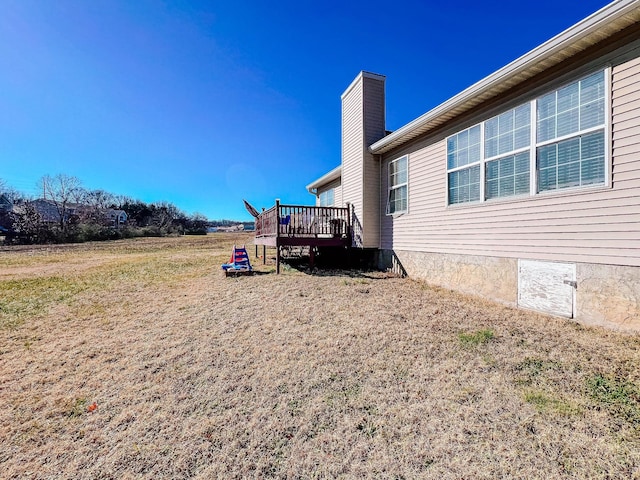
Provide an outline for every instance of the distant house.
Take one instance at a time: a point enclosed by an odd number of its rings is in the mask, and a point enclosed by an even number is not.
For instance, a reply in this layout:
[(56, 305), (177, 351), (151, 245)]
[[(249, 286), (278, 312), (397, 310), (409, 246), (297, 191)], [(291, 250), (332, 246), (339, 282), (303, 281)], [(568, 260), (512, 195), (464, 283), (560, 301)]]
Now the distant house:
[(220, 226), (216, 227), (216, 232), (235, 232), (244, 231), (244, 225), (242, 224), (235, 224), (237, 225), (225, 226)]
[[(61, 219), (60, 216), (61, 216), (57, 206), (53, 201), (45, 199), (37, 199), (32, 201), (19, 203), (13, 206), (13, 211), (17, 213), (24, 213), (25, 203), (28, 203), (32, 205), (44, 223), (53, 224), (60, 223)], [(69, 221), (74, 216), (78, 214), (78, 206), (74, 204), (73, 205), (69, 204), (66, 208), (64, 215), (65, 215), (65, 221)]]
[(352, 247), (373, 251), (381, 268), (392, 268), (433, 284), (482, 296), (512, 305), (576, 319), (588, 323), (640, 329), (640, 0), (617, 0), (392, 133), (385, 131), (385, 76), (362, 71), (342, 95), (342, 164), (306, 187), (316, 198), (316, 204), (351, 208)]
[(118, 229), (127, 223), (128, 217), (124, 210), (108, 209), (103, 213), (108, 220), (111, 226)]
[[(82, 204), (74, 203), (70, 203), (66, 205), (64, 214), (66, 223), (74, 218), (78, 219), (91, 216), (95, 220), (96, 215), (106, 225), (118, 229), (127, 223), (128, 217), (124, 210), (112, 209), (96, 209)], [(55, 202), (47, 199), (39, 199), (27, 202), (35, 208), (43, 223), (54, 224), (58, 224), (61, 220), (61, 214), (58, 207)], [(26, 201), (11, 206), (11, 211), (18, 213), (24, 213)]]
[(3, 194), (4, 195), (0, 195), (0, 212), (8, 212), (12, 211), (13, 205), (11, 201), (7, 196)]

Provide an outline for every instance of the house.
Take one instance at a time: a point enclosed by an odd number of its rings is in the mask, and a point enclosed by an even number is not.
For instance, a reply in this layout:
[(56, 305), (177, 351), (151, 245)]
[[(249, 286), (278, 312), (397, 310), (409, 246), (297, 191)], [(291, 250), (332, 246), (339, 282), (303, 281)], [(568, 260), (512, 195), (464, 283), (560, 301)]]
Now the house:
[(617, 0), (392, 133), (385, 131), (385, 76), (361, 71), (342, 95), (342, 164), (306, 187), (316, 198), (316, 206), (349, 207), (352, 217), (352, 246), (374, 252), (381, 268), (392, 268), (429, 283), (477, 295), (510, 305), (572, 318), (581, 322), (630, 329), (640, 329), (640, 0)]
[(109, 208), (104, 211), (104, 215), (108, 222), (110, 226), (111, 226), (117, 230), (124, 225), (125, 225), (128, 219), (127, 213), (123, 210)]

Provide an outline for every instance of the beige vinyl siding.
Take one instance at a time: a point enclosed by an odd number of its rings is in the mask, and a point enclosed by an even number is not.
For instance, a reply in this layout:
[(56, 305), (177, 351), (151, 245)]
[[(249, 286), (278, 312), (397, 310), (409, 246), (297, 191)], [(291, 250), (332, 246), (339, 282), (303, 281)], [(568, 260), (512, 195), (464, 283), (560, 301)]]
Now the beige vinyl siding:
[(365, 95), (363, 108), (364, 110), (365, 136), (364, 140), (363, 201), (364, 208), (363, 217), (365, 227), (364, 238), (364, 246), (378, 248), (380, 233), (380, 216), (377, 207), (377, 201), (380, 197), (380, 169), (378, 159), (368, 151), (368, 147), (384, 136), (385, 130), (384, 91), (384, 81), (365, 77), (364, 82)]
[[(398, 217), (381, 216), (383, 224), (382, 248), (406, 251), (461, 254), (636, 266), (640, 266), (640, 58), (635, 58), (611, 69), (611, 135), (612, 139), (611, 182), (610, 187), (598, 186), (457, 206), (447, 206), (446, 175), (446, 144), (442, 139), (409, 154), (409, 213)], [(396, 154), (384, 159), (382, 170), (383, 192), (387, 191), (387, 170), (389, 161), (398, 158)]]
[[(343, 201), (353, 204), (354, 215), (361, 222), (363, 211), (363, 157), (362, 153), (364, 144), (362, 124), (363, 120), (362, 109), (362, 99), (363, 93), (360, 81), (345, 96), (342, 100), (342, 177)], [(353, 239), (356, 245), (361, 244), (362, 232), (358, 226), (358, 222), (354, 222), (354, 236), (361, 240)]]

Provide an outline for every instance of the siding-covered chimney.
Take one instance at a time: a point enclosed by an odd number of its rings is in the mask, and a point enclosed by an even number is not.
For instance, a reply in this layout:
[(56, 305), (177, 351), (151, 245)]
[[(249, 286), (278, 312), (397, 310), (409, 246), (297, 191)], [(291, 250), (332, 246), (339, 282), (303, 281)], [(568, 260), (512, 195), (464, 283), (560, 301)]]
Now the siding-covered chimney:
[(342, 180), (343, 202), (350, 202), (353, 206), (354, 246), (368, 248), (379, 248), (380, 209), (380, 166), (376, 158), (368, 151), (368, 147), (380, 139), (385, 135), (385, 76), (362, 71), (355, 79), (342, 95)]

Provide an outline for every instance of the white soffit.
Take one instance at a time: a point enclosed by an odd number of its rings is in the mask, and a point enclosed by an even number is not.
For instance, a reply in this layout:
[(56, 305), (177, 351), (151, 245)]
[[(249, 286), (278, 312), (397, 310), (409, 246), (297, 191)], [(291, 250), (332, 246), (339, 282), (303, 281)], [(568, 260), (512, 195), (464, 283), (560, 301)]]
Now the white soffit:
[(471, 86), (435, 108), (371, 145), (368, 149), (375, 154), (381, 154), (430, 131), (465, 112), (531, 78), (540, 73), (593, 46), (629, 26), (640, 21), (640, 0), (617, 0), (608, 5), (502, 68)]

